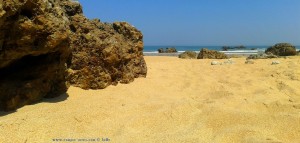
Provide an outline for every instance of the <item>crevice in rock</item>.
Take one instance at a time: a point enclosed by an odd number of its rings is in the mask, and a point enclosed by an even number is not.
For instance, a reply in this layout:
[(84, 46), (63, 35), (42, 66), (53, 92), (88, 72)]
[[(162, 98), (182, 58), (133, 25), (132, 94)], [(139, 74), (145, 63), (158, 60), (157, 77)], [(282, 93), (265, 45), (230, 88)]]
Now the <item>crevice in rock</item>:
[(70, 26), (70, 30), (75, 33), (76, 31), (76, 29), (74, 25), (72, 23)]
[(19, 14), (14, 14), (14, 15), (7, 17), (6, 16), (6, 21), (17, 21), (19, 17)]
[(34, 18), (32, 17), (34, 16), (32, 11), (27, 9), (23, 9), (22, 11), (21, 9), (20, 15), (27, 17), (30, 19)]
[[(53, 54), (45, 54), (43, 55), (35, 56), (29, 55), (22, 58), (14, 62), (8, 66), (0, 69), (0, 81), (3, 80), (11, 80), (26, 81), (36, 79), (39, 74), (34, 73), (38, 70), (34, 70), (42, 67), (45, 63), (49, 63), (48, 59), (49, 59), (50, 56), (53, 57)], [(33, 71), (31, 72), (28, 71)], [(44, 71), (39, 71), (42, 72)]]
[(38, 15), (39, 11), (38, 12), (39, 7), (38, 9), (39, 6), (38, 3), (33, 2), (35, 1), (28, 0), (20, 10), (19, 13), (19, 15), (24, 16), (32, 20), (32, 18), (33, 20), (35, 16)]
[(0, 51), (2, 51), (5, 47), (5, 41), (2, 39), (0, 39)]

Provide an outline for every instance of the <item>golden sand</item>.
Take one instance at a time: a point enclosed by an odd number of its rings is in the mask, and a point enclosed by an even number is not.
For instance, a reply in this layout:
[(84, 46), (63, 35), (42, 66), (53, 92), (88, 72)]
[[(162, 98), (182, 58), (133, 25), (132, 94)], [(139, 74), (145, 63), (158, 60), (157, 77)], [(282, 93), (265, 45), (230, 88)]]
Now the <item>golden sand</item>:
[[(255, 60), (255, 64), (245, 64), (244, 58), (234, 59), (235, 64), (210, 66), (211, 60), (185, 60), (174, 57), (145, 57), (148, 68), (148, 77), (136, 79), (133, 83), (126, 85), (111, 86), (103, 90), (83, 90), (72, 86), (66, 95), (53, 99), (48, 99), (34, 105), (25, 106), (10, 114), (0, 112), (0, 142), (7, 143), (33, 143), (60, 142), (64, 141), (53, 141), (53, 139), (69, 139), (77, 142), (81, 139), (89, 139), (101, 142), (124, 143), (180, 143), (213, 143), (235, 142), (250, 143), (300, 142), (300, 57), (292, 57), (277, 59), (281, 63), (277, 65), (270, 65), (274, 59)], [(217, 60), (223, 62), (227, 60)]]

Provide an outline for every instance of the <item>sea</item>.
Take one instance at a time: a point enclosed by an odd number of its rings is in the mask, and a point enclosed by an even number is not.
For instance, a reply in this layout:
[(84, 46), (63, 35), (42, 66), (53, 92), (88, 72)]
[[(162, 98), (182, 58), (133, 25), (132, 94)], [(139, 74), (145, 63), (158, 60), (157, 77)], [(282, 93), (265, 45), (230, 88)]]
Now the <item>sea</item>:
[[(214, 50), (223, 52), (226, 54), (236, 54), (234, 53), (243, 54), (250, 54), (263, 53), (269, 46), (244, 46), (247, 48), (241, 49), (230, 49), (227, 51), (222, 51), (222, 47), (224, 46), (144, 46), (144, 51), (143, 49), (144, 54), (148, 55), (151, 54), (155, 54), (155, 56), (158, 52), (158, 49), (163, 48), (173, 47), (177, 49), (178, 53), (182, 53), (186, 51), (190, 51), (201, 52), (199, 51), (203, 48), (206, 48), (210, 50)], [(300, 50), (300, 46), (296, 46), (297, 51), (299, 51)], [(230, 46), (233, 47), (235, 46)]]

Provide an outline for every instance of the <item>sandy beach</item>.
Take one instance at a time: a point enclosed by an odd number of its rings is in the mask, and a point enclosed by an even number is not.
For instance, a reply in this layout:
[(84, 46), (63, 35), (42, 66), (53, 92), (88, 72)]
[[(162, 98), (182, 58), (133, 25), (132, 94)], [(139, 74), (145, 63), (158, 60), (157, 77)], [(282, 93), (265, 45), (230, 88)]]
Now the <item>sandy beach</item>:
[[(275, 59), (281, 62), (277, 65), (270, 65), (274, 59), (255, 60), (255, 64), (245, 64), (245, 58), (232, 59), (236, 63), (229, 65), (219, 65), (213, 66), (209, 63), (214, 60), (185, 60), (174, 57), (145, 57), (148, 68), (147, 78), (139, 78), (130, 84), (119, 84), (115, 86), (111, 86), (103, 90), (85, 90), (75, 87), (70, 87), (67, 94), (53, 99), (47, 99), (36, 104), (23, 107), (12, 113), (0, 112), (0, 143), (11, 143), (92, 142), (131, 143), (139, 142), (154, 143), (231, 143), (235, 142), (250, 143), (300, 143), (300, 56)], [(223, 62), (227, 60), (217, 60)]]

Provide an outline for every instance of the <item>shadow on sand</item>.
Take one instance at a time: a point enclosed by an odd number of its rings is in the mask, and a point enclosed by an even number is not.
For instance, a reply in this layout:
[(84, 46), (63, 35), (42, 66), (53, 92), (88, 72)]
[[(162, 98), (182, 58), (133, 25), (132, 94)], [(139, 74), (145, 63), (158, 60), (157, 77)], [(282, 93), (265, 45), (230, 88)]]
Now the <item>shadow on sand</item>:
[(12, 110), (14, 111), (0, 111), (0, 117), (4, 116), (17, 112), (17, 110)]
[(52, 98), (45, 98), (41, 101), (38, 103), (43, 102), (52, 103), (56, 103), (64, 101), (69, 97), (68, 93), (63, 93), (65, 94), (61, 94), (60, 96)]
[[(35, 105), (41, 103), (45, 103), (43, 102), (48, 103), (57, 103), (65, 101), (70, 96), (66, 93), (61, 94), (60, 96), (52, 98), (43, 98), (42, 100), (35, 103), (29, 104), (30, 105)], [(10, 111), (0, 111), (0, 117), (4, 116), (17, 112), (18, 109)], [(24, 106), (20, 107), (18, 108), (23, 108)]]

